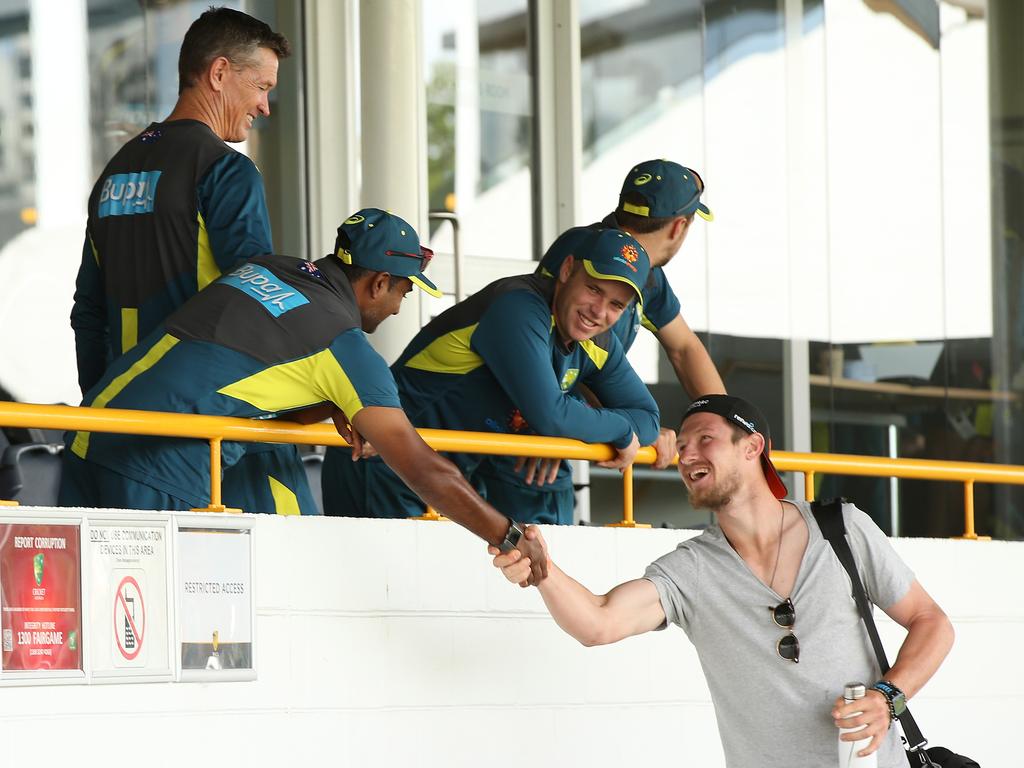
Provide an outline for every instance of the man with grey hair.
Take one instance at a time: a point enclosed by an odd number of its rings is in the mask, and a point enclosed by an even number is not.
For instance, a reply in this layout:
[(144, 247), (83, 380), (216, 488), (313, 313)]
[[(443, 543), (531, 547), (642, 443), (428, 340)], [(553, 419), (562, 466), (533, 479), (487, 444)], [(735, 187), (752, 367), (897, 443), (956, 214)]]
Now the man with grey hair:
[[(112, 361), (132, 348), (180, 306), (240, 260), (274, 252), (262, 177), (252, 161), (226, 144), (246, 140), (257, 117), (270, 115), (268, 95), (277, 83), (279, 61), (292, 53), (288, 40), (261, 21), (231, 8), (210, 8), (191, 25), (184, 38), (179, 55), (179, 99), (165, 121), (153, 123), (124, 145), (107, 164), (89, 197), (87, 229), (71, 318), (75, 335), (80, 388), (84, 394), (99, 381)], [(315, 513), (316, 508), (295, 447), (251, 444), (245, 458), (224, 477), (224, 497), (226, 504), (254, 512)]]

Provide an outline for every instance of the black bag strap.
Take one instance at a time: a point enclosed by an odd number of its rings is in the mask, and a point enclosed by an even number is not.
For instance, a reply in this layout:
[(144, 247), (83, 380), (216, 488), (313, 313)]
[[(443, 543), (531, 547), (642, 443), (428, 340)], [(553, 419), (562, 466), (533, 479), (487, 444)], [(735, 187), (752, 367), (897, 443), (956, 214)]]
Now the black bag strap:
[[(812, 511), (824, 538), (830, 543), (837, 557), (849, 575), (852, 584), (853, 596), (875, 652), (883, 676), (889, 671), (890, 667), (872, 615), (871, 606), (863, 586), (847, 537), (842, 511), (844, 499), (836, 498), (825, 502), (813, 501), (811, 505)], [(908, 708), (898, 717), (908, 743), (907, 750), (913, 752), (924, 748), (927, 743)]]

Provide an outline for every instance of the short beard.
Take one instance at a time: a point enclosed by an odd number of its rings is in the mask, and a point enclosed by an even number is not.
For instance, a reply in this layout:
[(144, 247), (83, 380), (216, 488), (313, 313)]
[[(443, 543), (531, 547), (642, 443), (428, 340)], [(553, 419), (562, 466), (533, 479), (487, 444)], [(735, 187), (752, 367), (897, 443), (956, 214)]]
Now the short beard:
[(731, 503), (733, 497), (740, 485), (739, 473), (733, 473), (708, 490), (698, 493), (688, 489), (688, 496), (691, 506), (697, 509), (706, 509), (713, 512), (717, 512)]

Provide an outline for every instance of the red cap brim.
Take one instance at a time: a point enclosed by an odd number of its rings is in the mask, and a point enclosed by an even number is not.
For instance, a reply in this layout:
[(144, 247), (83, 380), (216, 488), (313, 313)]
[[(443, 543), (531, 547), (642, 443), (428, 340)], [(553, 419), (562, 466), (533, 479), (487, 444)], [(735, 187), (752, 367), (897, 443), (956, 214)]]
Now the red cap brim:
[(768, 483), (770, 489), (777, 499), (784, 499), (788, 494), (788, 490), (781, 477), (766, 453), (763, 452), (761, 456), (762, 471)]

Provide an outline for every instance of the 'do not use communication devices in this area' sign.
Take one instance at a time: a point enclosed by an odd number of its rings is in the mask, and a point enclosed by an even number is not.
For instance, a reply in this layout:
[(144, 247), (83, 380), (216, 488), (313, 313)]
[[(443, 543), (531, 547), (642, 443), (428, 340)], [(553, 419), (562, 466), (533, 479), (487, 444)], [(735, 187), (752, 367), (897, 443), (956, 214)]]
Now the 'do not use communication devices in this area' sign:
[(92, 677), (99, 678), (143, 677), (147, 679), (170, 679), (173, 674), (170, 637), (168, 560), (169, 516), (150, 520), (129, 519), (90, 521), (87, 544), (90, 564), (90, 656)]

